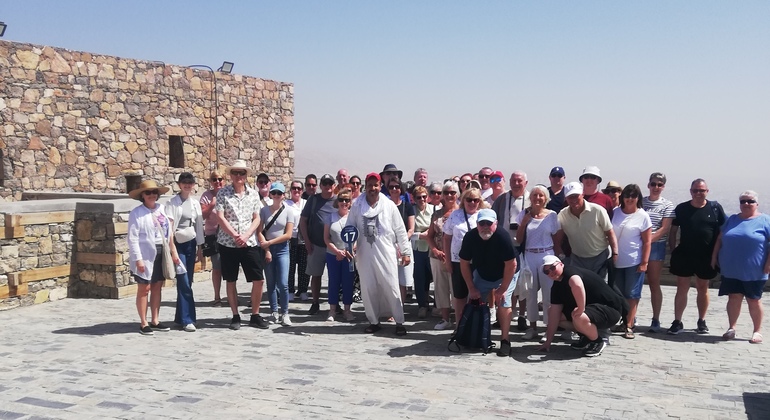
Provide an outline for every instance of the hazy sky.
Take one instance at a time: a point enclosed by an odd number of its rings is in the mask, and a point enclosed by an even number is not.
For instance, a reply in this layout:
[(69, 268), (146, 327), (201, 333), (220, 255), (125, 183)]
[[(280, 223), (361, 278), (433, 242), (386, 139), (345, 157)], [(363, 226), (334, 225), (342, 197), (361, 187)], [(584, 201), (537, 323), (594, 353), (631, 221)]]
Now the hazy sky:
[(526, 169), (533, 181), (545, 181), (550, 167), (561, 164), (573, 180), (586, 165), (599, 165), (606, 180), (645, 183), (648, 173), (659, 170), (669, 174), (670, 184), (686, 189), (695, 177), (705, 178), (732, 200), (742, 189), (754, 188), (764, 195), (770, 134), (770, 1), (662, 1), (626, 2), (551, 1), (501, 2), (399, 1), (264, 1), (234, 2), (170, 1), (23, 1), (2, 1), (0, 19), (9, 25), (4, 39), (184, 65), (205, 64), (217, 68), (223, 60), (234, 61), (236, 73), (295, 83), (295, 172), (332, 172), (343, 166), (358, 174), (380, 169), (392, 161), (410, 174), (418, 166), (426, 167), (434, 179), (490, 166), (508, 174), (515, 169)]

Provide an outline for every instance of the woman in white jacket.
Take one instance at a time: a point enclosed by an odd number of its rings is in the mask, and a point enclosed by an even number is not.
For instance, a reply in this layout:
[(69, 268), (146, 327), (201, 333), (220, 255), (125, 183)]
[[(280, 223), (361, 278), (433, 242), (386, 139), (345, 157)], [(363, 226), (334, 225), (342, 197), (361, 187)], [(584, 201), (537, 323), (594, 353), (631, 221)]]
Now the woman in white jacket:
[[(164, 279), (162, 264), (163, 241), (168, 241), (172, 257), (178, 261), (175, 248), (170, 240), (171, 224), (170, 220), (165, 214), (163, 206), (157, 202), (159, 195), (169, 191), (168, 187), (159, 187), (155, 181), (147, 180), (141, 183), (139, 187), (129, 193), (130, 197), (143, 203), (130, 211), (128, 226), (128, 241), (130, 269), (137, 284), (136, 305), (140, 320), (140, 332), (144, 335), (152, 335), (156, 331), (169, 331), (168, 327), (158, 321), (161, 299), (161, 292)], [(150, 295), (151, 323), (147, 322), (146, 317), (148, 302), (148, 295)]]
[(200, 247), (205, 241), (203, 226), (202, 210), (199, 201), (190, 198), (196, 183), (193, 175), (187, 171), (179, 175), (178, 184), (181, 191), (166, 204), (166, 213), (172, 221), (174, 242), (179, 259), (175, 264), (180, 264), (185, 267), (184, 273), (177, 272), (176, 278), (177, 292), (175, 323), (183, 326), (184, 331), (192, 332), (196, 330), (195, 324), (197, 320), (192, 286), (195, 263), (202, 259), (202, 251)]

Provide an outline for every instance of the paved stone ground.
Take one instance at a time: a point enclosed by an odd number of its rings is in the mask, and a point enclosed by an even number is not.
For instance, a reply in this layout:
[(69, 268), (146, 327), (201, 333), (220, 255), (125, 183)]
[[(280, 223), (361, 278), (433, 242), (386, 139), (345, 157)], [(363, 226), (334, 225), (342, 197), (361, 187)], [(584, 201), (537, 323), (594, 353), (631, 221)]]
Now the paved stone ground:
[[(712, 290), (712, 305), (708, 319), (713, 333), (699, 336), (690, 330), (677, 336), (641, 332), (634, 341), (615, 338), (602, 356), (590, 359), (560, 343), (548, 354), (536, 353), (536, 342), (522, 342), (520, 333), (515, 333), (513, 355), (509, 358), (469, 353), (457, 355), (445, 350), (449, 331), (435, 332), (432, 328), (437, 319), (416, 320), (414, 305), (408, 305), (408, 336), (395, 338), (391, 324), (374, 336), (361, 332), (367, 324), (360, 305), (355, 307), (359, 323), (326, 323), (323, 314), (307, 316), (308, 303), (292, 302), (295, 326), (258, 330), (244, 326), (239, 332), (227, 329), (229, 309), (211, 307), (212, 287), (207, 281), (193, 285), (198, 301), (199, 330), (193, 334), (175, 330), (150, 337), (140, 336), (133, 298), (118, 301), (69, 299), (0, 313), (0, 419), (64, 418), (68, 419), (229, 418), (468, 418), (556, 418), (615, 419), (684, 418), (691, 419), (734, 418), (770, 419), (770, 362), (767, 345), (749, 345), (750, 321), (745, 306), (735, 342), (723, 342), (720, 337), (726, 324), (725, 301)], [(173, 321), (175, 289), (165, 289), (161, 321)], [(664, 322), (671, 322), (674, 288), (665, 286)], [(684, 321), (686, 329), (695, 327), (694, 289)], [(642, 302), (638, 321), (645, 326), (650, 318), (649, 301)], [(248, 291), (246, 283), (239, 283), (244, 302)]]

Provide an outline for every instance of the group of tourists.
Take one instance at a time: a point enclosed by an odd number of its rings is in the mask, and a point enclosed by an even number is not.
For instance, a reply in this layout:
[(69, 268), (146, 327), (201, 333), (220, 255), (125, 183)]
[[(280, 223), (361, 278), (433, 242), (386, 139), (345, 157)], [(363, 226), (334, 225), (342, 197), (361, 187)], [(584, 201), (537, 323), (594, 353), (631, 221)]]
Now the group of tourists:
[[(510, 355), (509, 331), (514, 320), (525, 341), (539, 339), (545, 352), (558, 335), (589, 357), (603, 352), (610, 329), (631, 340), (639, 329), (636, 314), (646, 278), (654, 314), (648, 332), (663, 332), (660, 320), (663, 296), (660, 281), (667, 248), (671, 250), (670, 272), (677, 277), (674, 319), (666, 333), (681, 333), (691, 277), (696, 277), (698, 319), (696, 333), (709, 333), (705, 318), (709, 303), (708, 282), (721, 273), (719, 296), (727, 295), (728, 328), (723, 339), (732, 340), (744, 298), (754, 325), (750, 343), (761, 343), (762, 292), (770, 271), (770, 217), (759, 212), (757, 192), (746, 190), (739, 195), (740, 213), (727, 217), (718, 202), (708, 200), (707, 181), (696, 178), (689, 187), (692, 199), (676, 206), (662, 196), (668, 178), (660, 172), (650, 174), (645, 197), (639, 185), (608, 182), (604, 190), (599, 167), (587, 166), (575, 182), (567, 182), (563, 167), (551, 168), (548, 185), (529, 186), (526, 172), (514, 171), (506, 183), (505, 175), (488, 167), (431, 184), (426, 169), (418, 168), (409, 182), (393, 163), (362, 178), (340, 169), (335, 176), (311, 174), (291, 182), (288, 189), (265, 173), (257, 174), (255, 189), (246, 182), (253, 171), (240, 159), (224, 170), (211, 171), (208, 188), (197, 201), (191, 196), (197, 183), (192, 173), (182, 173), (178, 179), (179, 193), (162, 206), (157, 198), (170, 189), (147, 179), (129, 195), (142, 203), (130, 213), (128, 238), (131, 270), (138, 287), (136, 301), (142, 335), (170, 329), (158, 320), (162, 280), (175, 277), (178, 292), (175, 321), (184, 331), (196, 331), (195, 305), (191, 285), (195, 262), (210, 257), (215, 306), (221, 306), (221, 280), (226, 282), (227, 302), (233, 314), (228, 327), (237, 331), (241, 326), (236, 285), (240, 268), (251, 287), (251, 326), (266, 329), (272, 323), (291, 326), (290, 300), (310, 301), (309, 315), (320, 312), (321, 276), (328, 270), (328, 322), (356, 320), (350, 305), (362, 300), (368, 324), (365, 333), (379, 332), (385, 319), (395, 323), (395, 335), (406, 335), (404, 303), (414, 298), (418, 320), (437, 315), (436, 330), (458, 328), (449, 315), (459, 321), (469, 300), (481, 300), (490, 306), (493, 325), (501, 330), (500, 356)], [(259, 311), (266, 279), (270, 316), (265, 319)], [(357, 242), (345, 241), (350, 225), (358, 231)], [(537, 329), (541, 310), (545, 331)], [(145, 318), (149, 304), (152, 319)]]

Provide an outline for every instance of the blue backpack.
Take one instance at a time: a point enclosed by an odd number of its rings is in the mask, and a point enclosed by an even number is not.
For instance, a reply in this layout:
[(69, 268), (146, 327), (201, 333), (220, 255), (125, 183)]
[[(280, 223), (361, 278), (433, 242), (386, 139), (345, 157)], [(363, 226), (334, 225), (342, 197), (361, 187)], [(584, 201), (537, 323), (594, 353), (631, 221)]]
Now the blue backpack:
[(487, 304), (483, 303), (479, 300), (472, 300), (464, 306), (462, 317), (459, 322), (457, 330), (450, 340), (448, 346), (448, 350), (457, 353), (461, 352), (461, 348), (472, 349), (481, 349), (486, 355), (495, 345), (491, 339), (490, 310)]

